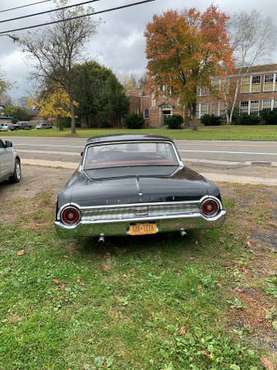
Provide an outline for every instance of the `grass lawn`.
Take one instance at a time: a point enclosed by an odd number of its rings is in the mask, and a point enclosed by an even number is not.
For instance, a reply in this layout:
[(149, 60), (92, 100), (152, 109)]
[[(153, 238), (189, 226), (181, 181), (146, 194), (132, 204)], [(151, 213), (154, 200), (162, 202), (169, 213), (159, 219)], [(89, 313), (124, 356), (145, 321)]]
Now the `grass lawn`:
[(25, 198), (31, 187), (27, 183), (19, 195), (15, 188), (0, 187), (4, 196), (1, 209), (7, 209), (2, 216), (0, 230), (0, 312), (1, 316), (0, 337), (0, 369), (114, 369), (193, 370), (212, 369), (216, 370), (263, 369), (262, 362), (267, 361), (273, 364), (276, 359), (273, 353), (277, 315), (274, 299), (277, 295), (276, 279), (273, 272), (276, 267), (276, 255), (253, 237), (252, 232), (263, 232), (272, 221), (269, 205), (274, 194), (261, 188), (241, 186), (223, 187), (227, 197), (226, 204), (229, 211), (229, 220), (222, 230), (193, 232), (183, 239), (178, 235), (168, 235), (151, 238), (112, 238), (104, 247), (91, 240), (71, 242), (59, 240), (52, 226), (54, 207), (54, 189), (45, 185), (43, 193), (33, 193)]
[[(160, 135), (169, 136), (174, 139), (201, 140), (258, 140), (277, 141), (277, 125), (240, 126), (236, 125), (231, 126), (211, 127), (201, 127), (197, 132), (190, 129), (177, 130), (159, 129), (145, 129), (139, 130), (117, 129), (79, 129), (77, 132), (76, 137), (90, 137), (94, 136), (115, 134), (122, 133), (142, 133)], [(71, 136), (68, 129), (61, 132), (56, 129), (46, 130), (35, 130), (23, 130), (12, 132), (0, 132), (0, 137), (15, 136), (26, 136), (49, 137), (64, 137)]]

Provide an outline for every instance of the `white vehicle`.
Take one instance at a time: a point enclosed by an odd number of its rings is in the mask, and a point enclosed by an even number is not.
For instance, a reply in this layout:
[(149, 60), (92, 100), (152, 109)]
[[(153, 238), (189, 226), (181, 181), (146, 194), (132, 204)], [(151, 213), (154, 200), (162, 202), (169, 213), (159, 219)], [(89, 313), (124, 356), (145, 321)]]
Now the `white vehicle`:
[(21, 167), (21, 162), (20, 158), (15, 149), (12, 142), (0, 139), (0, 182), (2, 182), (6, 180), (8, 180), (13, 183), (17, 183), (21, 181), (22, 176)]
[(53, 127), (50, 123), (46, 122), (40, 122), (36, 125), (36, 129), (51, 129)]
[(9, 124), (5, 123), (0, 123), (0, 131), (9, 131), (10, 128)]

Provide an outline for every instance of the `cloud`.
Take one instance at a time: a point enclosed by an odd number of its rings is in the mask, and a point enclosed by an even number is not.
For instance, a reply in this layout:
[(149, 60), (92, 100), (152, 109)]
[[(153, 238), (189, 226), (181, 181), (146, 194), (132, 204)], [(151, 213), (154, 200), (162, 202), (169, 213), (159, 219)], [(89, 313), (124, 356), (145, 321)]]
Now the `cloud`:
[[(171, 8), (180, 9), (195, 7), (202, 10), (209, 6), (212, 1), (206, 0), (157, 0), (155, 2), (107, 14), (101, 15), (101, 22), (97, 29), (97, 33), (92, 38), (87, 47), (84, 53), (85, 58), (94, 59), (103, 64), (111, 68), (116, 74), (121, 75), (132, 73), (141, 74), (144, 72), (146, 64), (145, 55), (145, 44), (144, 33), (146, 25), (152, 18), (154, 14), (159, 14)], [(14, 43), (9, 39), (5, 37), (0, 37), (0, 68), (12, 82), (16, 82), (16, 88), (11, 89), (11, 95), (16, 98), (31, 93), (32, 85), (30, 82), (30, 73), (32, 68), (28, 64)], [(275, 13), (277, 9), (277, 5), (276, 0), (243, 0), (222, 0), (218, 2), (221, 9), (229, 13), (236, 11), (243, 10), (250, 11), (254, 9), (259, 10), (265, 15), (269, 16)], [(4, 19), (9, 17), (45, 10), (54, 5), (42, 4), (41, 5), (16, 11), (9, 13), (0, 13), (0, 19)], [(2, 24), (0, 26), (0, 30), (5, 30), (8, 28), (19, 27), (44, 21), (50, 16), (43, 16), (25, 20)], [(95, 3), (95, 10), (98, 10), (115, 6), (115, 0), (103, 0)], [(0, 10), (11, 7), (11, 0), (1, 0)], [(136, 1), (132, 0), (117, 0), (116, 4), (125, 4)], [(12, 6), (22, 5), (24, 2), (21, 0), (13, 0)], [(71, 0), (70, 3), (74, 4), (79, 0)], [(43, 32), (43, 28), (42, 30), (34, 32)], [(95, 19), (99, 20), (99, 16)]]

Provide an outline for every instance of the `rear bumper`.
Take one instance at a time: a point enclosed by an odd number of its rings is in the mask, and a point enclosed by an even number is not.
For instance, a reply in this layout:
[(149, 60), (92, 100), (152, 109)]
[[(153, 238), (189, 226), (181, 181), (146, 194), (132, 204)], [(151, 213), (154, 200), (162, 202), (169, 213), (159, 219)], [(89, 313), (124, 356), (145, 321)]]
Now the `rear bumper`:
[(73, 227), (67, 226), (58, 221), (55, 222), (56, 229), (59, 235), (64, 238), (93, 237), (105, 236), (128, 235), (130, 224), (141, 223), (149, 223), (153, 222), (157, 224), (159, 233), (196, 229), (207, 229), (220, 227), (224, 222), (226, 215), (226, 211), (222, 209), (217, 216), (209, 219), (198, 213), (176, 217), (165, 217), (158, 219), (150, 219), (148, 218), (136, 220), (129, 220), (127, 221), (123, 220), (104, 222), (84, 223), (82, 222), (78, 225)]

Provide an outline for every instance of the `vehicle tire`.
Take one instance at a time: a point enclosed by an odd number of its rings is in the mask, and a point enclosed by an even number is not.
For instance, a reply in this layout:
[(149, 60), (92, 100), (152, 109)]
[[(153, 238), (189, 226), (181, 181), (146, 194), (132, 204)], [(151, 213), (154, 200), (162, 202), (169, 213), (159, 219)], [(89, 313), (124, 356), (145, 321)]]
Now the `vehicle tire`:
[(15, 165), (13, 174), (10, 178), (10, 182), (13, 183), (18, 183), (20, 182), (22, 177), (21, 164), (19, 159), (16, 159), (15, 161)]

